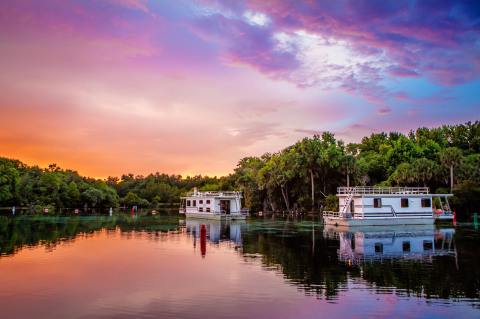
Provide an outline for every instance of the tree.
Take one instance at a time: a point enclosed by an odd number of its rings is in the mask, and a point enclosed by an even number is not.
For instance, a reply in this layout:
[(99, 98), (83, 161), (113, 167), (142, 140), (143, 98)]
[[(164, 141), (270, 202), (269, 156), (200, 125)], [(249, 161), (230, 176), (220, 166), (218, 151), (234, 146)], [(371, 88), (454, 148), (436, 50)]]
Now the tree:
[(136, 205), (140, 205), (141, 202), (142, 204), (142, 198), (141, 198), (136, 194), (132, 192), (128, 192), (128, 193), (121, 201), (122, 203), (128, 207), (131, 207)]
[(19, 180), (19, 173), (12, 163), (7, 160), (0, 159), (0, 204), (7, 205), (14, 204), (16, 195), (16, 190), (17, 184)]
[(430, 183), (438, 170), (438, 165), (434, 161), (424, 158), (420, 158), (413, 161), (410, 167), (410, 180), (414, 181), (417, 184), (422, 184), (425, 188), (429, 182)]
[(296, 147), (300, 156), (299, 160), (301, 161), (300, 166), (305, 168), (310, 178), (311, 188), (311, 201), (312, 209), (316, 208), (315, 207), (315, 182), (314, 180), (320, 165), (321, 142), (318, 135), (314, 135), (312, 139), (308, 138), (304, 138), (300, 143), (297, 143)]
[(105, 196), (101, 191), (93, 187), (90, 187), (82, 193), (82, 198), (86, 204), (92, 207), (96, 207), (99, 204), (104, 200)]
[(403, 186), (409, 185), (412, 181), (412, 173), (411, 175), (412, 170), (411, 165), (408, 163), (401, 163), (396, 169), (390, 177), (389, 179), (395, 183), (396, 185)]
[(450, 172), (450, 188), (453, 193), (454, 183), (454, 168), (459, 166), (462, 161), (462, 151), (459, 149), (455, 147), (450, 147), (441, 151), (439, 157), (442, 164), (447, 168), (449, 168)]

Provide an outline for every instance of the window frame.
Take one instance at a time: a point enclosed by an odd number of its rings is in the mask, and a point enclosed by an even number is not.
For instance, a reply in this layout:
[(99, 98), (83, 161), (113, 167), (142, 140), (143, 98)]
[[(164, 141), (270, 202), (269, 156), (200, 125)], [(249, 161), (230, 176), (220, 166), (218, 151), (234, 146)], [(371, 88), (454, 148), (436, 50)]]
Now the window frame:
[[(430, 208), (432, 207), (432, 203), (431, 198), (422, 198), (421, 201), (421, 207), (424, 208)], [(428, 201), (428, 205), (426, 204)]]
[[(401, 208), (408, 208), (409, 206), (409, 199), (407, 198), (401, 198)], [(406, 204), (406, 205), (403, 204), (407, 203)]]
[(373, 207), (376, 208), (382, 208), (382, 198), (376, 197), (378, 198), (373, 198)]

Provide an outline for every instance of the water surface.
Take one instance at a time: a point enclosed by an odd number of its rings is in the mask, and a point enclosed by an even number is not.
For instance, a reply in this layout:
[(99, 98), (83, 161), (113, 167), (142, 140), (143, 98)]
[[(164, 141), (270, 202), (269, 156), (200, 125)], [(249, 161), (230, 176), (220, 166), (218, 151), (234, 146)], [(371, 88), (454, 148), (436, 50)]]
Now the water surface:
[(354, 232), (343, 232), (323, 228), (318, 221), (267, 218), (228, 223), (183, 220), (177, 216), (154, 216), (134, 217), (127, 215), (116, 216), (62, 217), (30, 216), (0, 217), (0, 309), (2, 318), (284, 318), (376, 318), (395, 317), (418, 318), (471, 318), (480, 316), (480, 267), (476, 264), (480, 259), (480, 234), (470, 226), (409, 229), (370, 229)]

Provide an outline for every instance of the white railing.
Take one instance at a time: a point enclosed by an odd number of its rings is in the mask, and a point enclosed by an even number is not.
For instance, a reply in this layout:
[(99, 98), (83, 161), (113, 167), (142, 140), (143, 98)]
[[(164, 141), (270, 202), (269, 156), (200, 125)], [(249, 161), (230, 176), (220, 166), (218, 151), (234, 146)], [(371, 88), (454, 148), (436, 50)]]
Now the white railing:
[(337, 187), (337, 195), (347, 195), (351, 194), (355, 195), (386, 194), (429, 194), (429, 187), (387, 187), (365, 186), (357, 186), (355, 187)]
[(203, 192), (191, 192), (186, 194), (186, 197), (218, 197), (242, 197), (242, 192), (236, 191), (207, 191)]
[(337, 218), (341, 217), (342, 214), (340, 212), (330, 211), (324, 211), (323, 213), (323, 217), (330, 217)]

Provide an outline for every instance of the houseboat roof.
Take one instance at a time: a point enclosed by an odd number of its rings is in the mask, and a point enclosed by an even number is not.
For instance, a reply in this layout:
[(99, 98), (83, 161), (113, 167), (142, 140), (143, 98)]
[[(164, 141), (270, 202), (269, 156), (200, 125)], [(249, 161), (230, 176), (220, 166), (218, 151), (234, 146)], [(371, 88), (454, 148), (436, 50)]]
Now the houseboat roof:
[(452, 194), (433, 194), (429, 192), (429, 187), (392, 187), (370, 186), (357, 186), (353, 187), (337, 187), (337, 196), (346, 196), (353, 195), (351, 196), (376, 195), (385, 195), (383, 196), (394, 195), (392, 196), (399, 195), (407, 196), (414, 195), (428, 195), (434, 197), (443, 197), (452, 196)]
[(186, 194), (187, 195), (181, 198), (203, 198), (207, 197), (214, 198), (235, 198), (242, 197), (242, 193), (237, 191), (207, 191), (203, 192), (193, 191), (193, 192)]
[(385, 195), (392, 194), (429, 194), (429, 187), (389, 187), (367, 186), (357, 186), (353, 187), (337, 187), (337, 195), (372, 195), (372, 194), (376, 195), (380, 195), (385, 194)]

